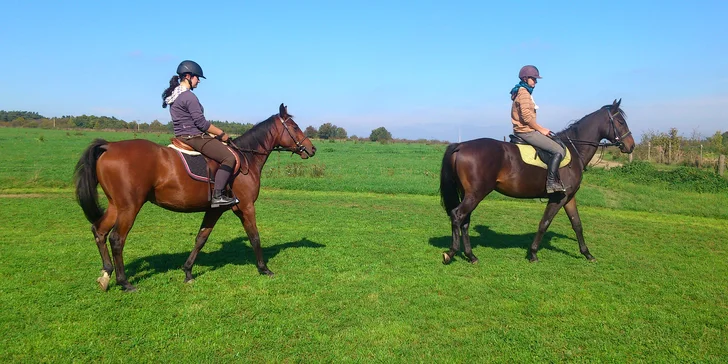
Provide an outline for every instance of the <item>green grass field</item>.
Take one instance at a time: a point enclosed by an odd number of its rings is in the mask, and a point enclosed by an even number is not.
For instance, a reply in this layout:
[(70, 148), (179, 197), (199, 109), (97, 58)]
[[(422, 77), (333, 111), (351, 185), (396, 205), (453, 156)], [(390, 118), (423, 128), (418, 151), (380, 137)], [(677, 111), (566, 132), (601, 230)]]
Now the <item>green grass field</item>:
[[(450, 245), (449, 221), (440, 206), (437, 191), (442, 145), (317, 142), (318, 154), (308, 162), (276, 152), (267, 163), (257, 216), (265, 256), (275, 278), (257, 275), (253, 253), (237, 217), (225, 213), (194, 265), (195, 283), (184, 285), (181, 267), (190, 252), (202, 215), (173, 213), (149, 204), (142, 209), (124, 249), (128, 277), (140, 291), (126, 295), (113, 282), (108, 292), (100, 292), (95, 281), (102, 264), (87, 223), (70, 189), (73, 167), (83, 149), (95, 136), (113, 140), (132, 138), (131, 133), (0, 129), (0, 331), (0, 360), (4, 362), (204, 362), (243, 361), (290, 362), (389, 361), (406, 362), (550, 362), (561, 361), (672, 362), (725, 362), (728, 358), (728, 193), (688, 193), (682, 186), (636, 184), (602, 171), (588, 172), (578, 198), (588, 246), (598, 261), (590, 264), (578, 252), (577, 242), (564, 212), (559, 213), (541, 245), (540, 263), (531, 264), (524, 258), (545, 205), (537, 200), (517, 200), (495, 195), (484, 200), (472, 216), (473, 249), (481, 262), (472, 266), (460, 257), (447, 267), (441, 264), (441, 252)], [(138, 134), (164, 144), (170, 135)]]

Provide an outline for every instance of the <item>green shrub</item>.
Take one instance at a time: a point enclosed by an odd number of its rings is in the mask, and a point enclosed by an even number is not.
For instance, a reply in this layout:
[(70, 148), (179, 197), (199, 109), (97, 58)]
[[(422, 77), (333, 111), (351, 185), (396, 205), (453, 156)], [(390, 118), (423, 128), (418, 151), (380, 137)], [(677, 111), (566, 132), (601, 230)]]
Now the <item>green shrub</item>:
[(663, 183), (670, 189), (685, 191), (706, 192), (717, 192), (728, 191), (728, 181), (720, 176), (712, 172), (699, 169), (694, 167), (680, 166), (670, 171), (659, 171), (651, 163), (643, 161), (636, 161), (608, 170), (590, 170), (590, 173), (604, 179), (611, 177), (638, 184), (648, 184)]

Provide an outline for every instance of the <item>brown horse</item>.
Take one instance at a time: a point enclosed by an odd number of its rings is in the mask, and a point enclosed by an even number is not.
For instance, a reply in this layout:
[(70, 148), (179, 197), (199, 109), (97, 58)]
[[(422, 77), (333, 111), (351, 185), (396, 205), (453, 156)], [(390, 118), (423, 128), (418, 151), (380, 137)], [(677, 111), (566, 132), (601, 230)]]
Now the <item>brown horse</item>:
[[(76, 197), (89, 222), (103, 263), (101, 275), (97, 280), (102, 290), (107, 290), (110, 276), (116, 266), (116, 281), (125, 291), (132, 291), (136, 288), (128, 282), (124, 269), (123, 252), (127, 236), (142, 205), (148, 201), (166, 209), (178, 212), (205, 212), (193, 250), (182, 268), (186, 275), (185, 282), (192, 281), (192, 267), (197, 255), (204, 245), (214, 226), (226, 208), (210, 208), (208, 183), (194, 180), (188, 175), (180, 158), (175, 150), (149, 141), (140, 139), (109, 142), (97, 139), (83, 153), (75, 169)], [(314, 156), (316, 149), (287, 112), (287, 108), (281, 103), (279, 113), (256, 125), (250, 130), (230, 143), (248, 165), (243, 167), (230, 183), (232, 192), (239, 202), (231, 208), (241, 221), (256, 255), (258, 271), (262, 274), (273, 275), (264, 261), (255, 216), (254, 204), (259, 194), (262, 168), (273, 150), (286, 150), (298, 154), (304, 159)], [(105, 211), (99, 206), (97, 188), (99, 183), (108, 199), (108, 207)], [(112, 264), (106, 244), (108, 234), (114, 262)]]
[[(624, 153), (631, 153), (635, 145), (626, 122), (626, 116), (620, 108), (621, 98), (584, 117), (557, 134), (566, 145), (572, 157), (571, 162), (559, 170), (561, 180), (567, 188), (565, 192), (547, 195), (545, 188), (546, 169), (524, 164), (516, 144), (485, 138), (451, 144), (447, 147), (442, 163), (440, 185), (441, 200), (446, 213), (450, 216), (452, 227), (452, 245), (449, 251), (443, 252), (443, 264), (449, 263), (460, 247), (461, 235), (464, 244), (466, 257), (472, 264), (478, 260), (472, 252), (468, 230), (472, 211), (493, 190), (514, 198), (548, 198), (548, 203), (528, 253), (528, 259), (532, 262), (538, 261), (537, 251), (543, 236), (557, 212), (563, 207), (570, 220), (577, 237), (581, 253), (590, 261), (594, 260), (584, 241), (581, 222), (574, 197), (578, 190), (586, 167), (600, 146), (616, 145)], [(602, 139), (607, 139), (610, 143), (599, 144)]]

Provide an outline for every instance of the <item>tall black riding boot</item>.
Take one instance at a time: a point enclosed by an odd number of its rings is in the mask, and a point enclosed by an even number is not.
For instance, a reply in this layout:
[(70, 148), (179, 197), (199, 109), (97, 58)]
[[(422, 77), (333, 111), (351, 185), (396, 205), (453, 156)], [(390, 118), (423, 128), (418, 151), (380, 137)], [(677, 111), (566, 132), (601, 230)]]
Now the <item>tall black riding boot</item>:
[(563, 159), (563, 154), (555, 154), (551, 159), (548, 164), (546, 184), (546, 190), (548, 194), (559, 192), (563, 192), (566, 190), (560, 180), (558, 171), (559, 165)]

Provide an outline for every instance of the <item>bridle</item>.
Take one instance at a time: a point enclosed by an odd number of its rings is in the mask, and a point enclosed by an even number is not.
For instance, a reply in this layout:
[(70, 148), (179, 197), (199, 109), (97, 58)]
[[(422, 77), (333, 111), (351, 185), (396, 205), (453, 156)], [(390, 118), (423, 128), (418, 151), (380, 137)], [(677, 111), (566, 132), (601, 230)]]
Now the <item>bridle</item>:
[[(615, 146), (620, 147), (624, 146), (623, 139), (631, 135), (631, 131), (629, 130), (624, 134), (622, 136), (618, 136), (618, 134), (614, 118), (615, 114), (613, 115), (611, 112), (611, 107), (607, 109), (610, 120), (610, 124), (612, 128), (614, 136), (615, 142), (613, 143), (605, 143), (605, 146)], [(619, 113), (619, 110), (616, 111)]]
[(567, 136), (567, 138), (571, 144), (580, 160), (586, 172), (587, 167), (581, 155), (575, 145), (575, 144), (579, 144), (588, 145), (599, 148), (600, 146), (602, 149), (602, 153), (601, 153), (598, 161), (601, 161), (604, 151), (605, 147), (616, 146), (620, 148), (624, 145), (624, 139), (632, 134), (630, 130), (621, 136), (619, 137), (615, 122), (614, 116), (618, 114), (619, 110), (613, 115), (611, 111), (611, 106), (608, 106), (607, 109), (608, 114), (611, 128), (614, 136), (614, 142), (599, 142), (599, 143), (590, 141), (573, 139)]
[(278, 118), (282, 123), (285, 130), (296, 145), (296, 149), (288, 149), (280, 147), (273, 148), (273, 151), (290, 151), (293, 153), (299, 153), (297, 154), (306, 153), (310, 158), (311, 156), (308, 150), (302, 143), (309, 139), (308, 137), (304, 136), (304, 139), (300, 141), (296, 140), (293, 133), (290, 130), (286, 122), (292, 118), (289, 116), (284, 120), (279, 114)]

